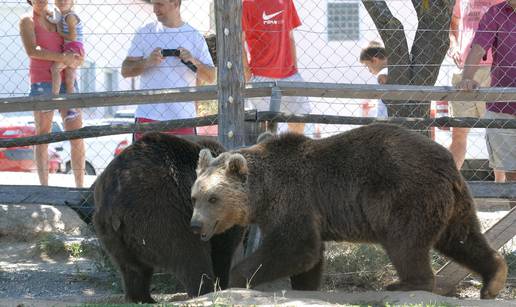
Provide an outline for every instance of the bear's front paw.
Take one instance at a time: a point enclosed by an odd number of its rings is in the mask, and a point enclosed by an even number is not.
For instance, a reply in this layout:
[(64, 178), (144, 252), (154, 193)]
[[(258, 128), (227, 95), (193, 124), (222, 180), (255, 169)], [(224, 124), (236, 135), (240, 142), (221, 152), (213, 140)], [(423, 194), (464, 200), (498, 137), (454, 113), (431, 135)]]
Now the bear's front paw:
[(229, 287), (232, 288), (248, 288), (248, 281), (246, 277), (238, 271), (232, 269), (229, 282)]

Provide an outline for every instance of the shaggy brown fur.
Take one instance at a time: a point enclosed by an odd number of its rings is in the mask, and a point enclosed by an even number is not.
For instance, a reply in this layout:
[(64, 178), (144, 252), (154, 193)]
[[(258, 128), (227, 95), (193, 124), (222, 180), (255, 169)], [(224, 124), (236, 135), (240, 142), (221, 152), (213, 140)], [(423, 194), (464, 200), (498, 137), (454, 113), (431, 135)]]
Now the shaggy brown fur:
[(157, 133), (150, 133), (130, 146), (112, 161), (96, 181), (94, 194), (96, 210), (94, 217), (94, 223), (97, 234), (103, 245), (119, 269), (122, 276), (126, 299), (132, 302), (154, 302), (150, 294), (151, 278), (155, 269), (163, 269), (175, 275), (182, 283), (191, 297), (213, 291), (217, 278), (222, 289), (227, 287), (232, 256), (242, 236), (242, 229), (238, 227), (233, 228), (222, 234), (214, 237), (208, 242), (201, 241), (190, 229), (190, 221), (193, 209), (190, 197), (190, 188), (196, 177), (195, 169), (199, 153), (202, 148), (208, 148), (215, 156), (225, 149), (219, 144), (211, 141), (201, 141), (195, 143), (173, 136)]
[(263, 242), (255, 252), (234, 267), (231, 272), (230, 285), (241, 287), (248, 282), (254, 285), (289, 276), (294, 290), (316, 290), (320, 285), (323, 263), (323, 241), (372, 242), (382, 244), (398, 273), (399, 282), (388, 286), (387, 290), (419, 290), (432, 291), (434, 287), (434, 275), (431, 269), (429, 251), (433, 248), (483, 277), (482, 298), (494, 298), (504, 286), (507, 273), (507, 266), (502, 256), (491, 248), (481, 233), (472, 198), (449, 152), (443, 147), (421, 135), (393, 125), (376, 124), (359, 128), (325, 139), (313, 140), (301, 135), (289, 134), (267, 140), (263, 143), (230, 153), (225, 153), (214, 159), (208, 151), (201, 151), (198, 167), (198, 177), (192, 189), (194, 212), (192, 220), (207, 237), (236, 225), (258, 224), (263, 234)]

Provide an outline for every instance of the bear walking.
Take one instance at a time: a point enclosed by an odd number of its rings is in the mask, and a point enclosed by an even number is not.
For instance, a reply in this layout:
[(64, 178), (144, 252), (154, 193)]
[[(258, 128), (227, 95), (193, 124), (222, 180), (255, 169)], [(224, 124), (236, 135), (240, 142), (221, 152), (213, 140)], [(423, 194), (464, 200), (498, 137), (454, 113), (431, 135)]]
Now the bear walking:
[(239, 227), (234, 227), (205, 243), (192, 233), (189, 225), (193, 209), (190, 197), (190, 189), (196, 177), (195, 170), (199, 153), (202, 148), (206, 148), (216, 155), (225, 150), (219, 143), (205, 140), (195, 143), (173, 136), (157, 133), (149, 133), (126, 149), (112, 161), (96, 181), (94, 195), (96, 209), (93, 219), (96, 232), (101, 242), (121, 273), (126, 299), (132, 302), (154, 302), (150, 294), (150, 284), (154, 270), (158, 268), (174, 274), (182, 283), (191, 297), (213, 291), (217, 278), (222, 289), (227, 287), (232, 256), (242, 236), (243, 230)]
[(198, 177), (192, 188), (194, 211), (191, 222), (192, 228), (206, 239), (235, 225), (258, 224), (263, 234), (261, 246), (231, 270), (230, 286), (243, 287), (248, 283), (256, 285), (290, 275), (293, 290), (316, 290), (320, 285), (323, 263), (323, 241), (343, 241), (379, 243), (385, 250), (397, 271), (399, 281), (388, 286), (387, 290), (417, 290), (434, 291), (434, 279), (429, 254), (432, 247), (481, 276), (483, 280), (481, 298), (494, 298), (504, 286), (507, 274), (507, 266), (503, 257), (490, 247), (481, 232), (472, 197), (448, 150), (422, 135), (394, 125), (372, 124), (320, 140), (313, 140), (301, 135), (288, 134), (270, 139), (254, 146), (222, 154), (216, 159), (206, 150), (201, 150), (198, 165)]

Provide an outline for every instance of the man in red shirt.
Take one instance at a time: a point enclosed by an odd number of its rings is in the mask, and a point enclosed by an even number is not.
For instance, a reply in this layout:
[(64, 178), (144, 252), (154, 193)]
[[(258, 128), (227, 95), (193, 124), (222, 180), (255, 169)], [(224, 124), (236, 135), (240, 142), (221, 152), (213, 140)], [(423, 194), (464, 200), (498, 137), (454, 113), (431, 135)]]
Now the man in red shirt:
[[(292, 0), (243, 0), (242, 11), (243, 40), (247, 43), (247, 50), (249, 54), (244, 50), (244, 67), (247, 80), (251, 82), (286, 81), (303, 81), (298, 71), (295, 43), (292, 30), (301, 25), (301, 23)], [(311, 110), (309, 100), (305, 97), (282, 97), (281, 105), (279, 111), (287, 113), (302, 114), (308, 114)], [(270, 111), (271, 97), (249, 98), (246, 104), (246, 108), (261, 111)], [(304, 133), (304, 123), (288, 123), (289, 130), (300, 133)]]

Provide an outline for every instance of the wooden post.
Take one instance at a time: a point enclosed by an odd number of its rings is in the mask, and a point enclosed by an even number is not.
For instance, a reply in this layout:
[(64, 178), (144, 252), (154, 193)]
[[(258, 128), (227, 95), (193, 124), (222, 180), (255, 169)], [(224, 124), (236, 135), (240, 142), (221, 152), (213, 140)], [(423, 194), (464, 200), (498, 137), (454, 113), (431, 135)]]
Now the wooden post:
[(244, 102), (243, 98), (244, 84), (244, 78), (242, 62), (242, 51), (241, 0), (215, 0), (215, 9), (217, 40), (218, 82), (217, 81), (218, 89), (219, 122), (218, 128), (219, 140), (227, 149), (244, 146)]

